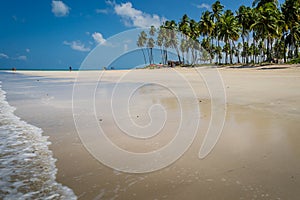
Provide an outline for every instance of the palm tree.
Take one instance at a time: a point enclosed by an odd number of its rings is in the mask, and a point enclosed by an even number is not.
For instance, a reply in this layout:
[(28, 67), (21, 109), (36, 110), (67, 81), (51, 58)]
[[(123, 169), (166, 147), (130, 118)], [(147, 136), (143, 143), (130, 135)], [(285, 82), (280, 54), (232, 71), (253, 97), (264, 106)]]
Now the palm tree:
[(188, 53), (188, 43), (186, 38), (182, 38), (181, 41), (180, 46), (180, 50), (182, 54), (182, 64), (185, 64), (185, 53)]
[(241, 42), (239, 42), (235, 49), (235, 55), (237, 58), (237, 63), (240, 63), (240, 60), (241, 50), (243, 46)]
[(280, 36), (281, 32), (280, 25), (284, 22), (279, 18), (281, 18), (281, 14), (278, 9), (274, 3), (267, 3), (256, 9), (257, 15), (257, 17), (255, 23), (251, 25), (251, 28), (256, 32), (257, 36), (264, 40), (264, 38), (267, 42), (267, 62), (271, 62), (272, 58), (271, 57), (271, 52), (273, 39)]
[[(219, 50), (220, 50), (219, 37), (219, 27), (218, 29), (219, 25), (220, 17), (223, 11), (224, 6), (221, 4), (219, 0), (218, 0), (213, 4), (212, 5), (212, 11), (213, 21), (215, 25), (213, 32), (213, 36), (216, 37), (217, 43), (217, 45), (216, 49)], [(219, 53), (218, 55), (217, 53), (218, 59), (219, 64), (221, 59), (220, 54)]]
[[(182, 39), (181, 40), (180, 49), (185, 51), (181, 53), (186, 53), (188, 57), (189, 52), (191, 52), (191, 63), (189, 63), (193, 65), (196, 62), (197, 58), (196, 50), (198, 47), (198, 39), (200, 35), (200, 32), (199, 25), (194, 19), (190, 20), (187, 15), (184, 15), (178, 25), (179, 30), (183, 35)], [(184, 56), (183, 54), (183, 58), (184, 60)]]
[[(200, 21), (199, 20), (199, 25), (200, 31), (203, 36), (208, 38), (211, 39), (215, 24), (214, 25), (212, 14), (211, 16), (211, 12), (207, 11), (205, 11), (202, 15)], [(209, 51), (211, 58), (213, 53), (212, 48), (213, 43), (210, 47), (210, 44), (205, 50)], [(210, 64), (212, 61), (213, 60), (210, 60)]]
[(278, 1), (276, 0), (254, 0), (252, 4), (252, 5), (254, 8), (256, 4), (256, 8), (262, 7), (264, 5), (268, 3), (272, 3), (276, 5), (278, 4)]
[[(248, 44), (249, 44), (249, 34), (251, 25), (254, 23), (253, 20), (254, 15), (252, 15), (252, 11), (250, 7), (247, 7), (243, 5), (242, 6), (241, 5), (236, 13), (237, 14), (236, 17), (240, 26), (242, 27), (241, 30), (241, 35), (243, 47), (243, 50), (245, 54), (244, 63), (248, 63), (248, 51), (247, 53), (248, 46), (245, 45)], [(245, 38), (247, 38), (247, 43), (245, 42)]]
[(178, 28), (176, 22), (173, 20), (169, 21), (166, 21), (164, 25), (164, 28), (166, 28), (167, 37), (171, 45), (170, 46), (174, 48), (177, 54), (179, 63), (181, 63), (181, 59), (179, 51), (178, 42), (177, 34), (178, 30)]
[(216, 46), (218, 47), (215, 47), (214, 51), (217, 56), (219, 61), (217, 62), (220, 64), (221, 64), (222, 56), (222, 47), (220, 46)]
[(266, 49), (264, 43), (263, 39), (262, 41), (261, 39), (259, 43), (258, 42), (259, 56), (260, 54), (259, 62), (263, 62), (263, 61), (265, 57)]
[(212, 15), (214, 23), (217, 23), (218, 22), (223, 11), (224, 6), (221, 4), (219, 0), (218, 0), (213, 4), (212, 5)]
[[(220, 17), (220, 39), (222, 39), (227, 47), (225, 53), (226, 53), (226, 57), (225, 58), (227, 64), (228, 58), (228, 53), (230, 53), (230, 63), (233, 64), (233, 53), (232, 49), (234, 45), (234, 41), (237, 41), (239, 37), (240, 27), (236, 18), (231, 10), (226, 10), (224, 14)], [(229, 51), (228, 49), (229, 47)]]
[(284, 58), (285, 50), (284, 52), (285, 47), (284, 49), (285, 43), (284, 45), (284, 40), (282, 40), (278, 39), (275, 43), (274, 48), (275, 56), (278, 60)]
[(153, 53), (152, 49), (153, 50), (155, 43), (154, 39), (152, 37), (148, 39), (147, 46), (150, 50), (149, 59), (149, 63), (152, 64), (154, 63)]
[(146, 45), (147, 39), (147, 35), (145, 31), (142, 31), (139, 35), (137, 43), (137, 46), (141, 48), (143, 54), (145, 65), (147, 64), (146, 55), (145, 57), (144, 48), (142, 48)]
[(230, 47), (229, 43), (225, 43), (225, 45), (223, 45), (222, 52), (226, 53), (225, 54), (225, 62), (223, 63), (228, 64), (228, 55), (230, 52)]
[(190, 26), (189, 28), (190, 20), (189, 18), (185, 13), (182, 18), (178, 24), (179, 31), (183, 34), (185, 38), (188, 37), (190, 37)]
[(170, 37), (168, 37), (168, 30), (162, 26), (159, 29), (157, 37), (157, 41), (156, 43), (160, 48), (161, 50), (162, 64), (166, 65), (167, 63), (168, 57), (168, 53), (167, 49), (171, 47)]
[(288, 43), (290, 47), (293, 47), (294, 53), (294, 57), (298, 57), (298, 52), (297, 39), (299, 42), (300, 31), (299, 33), (300, 19), (300, 3), (299, 1), (291, 0), (286, 0), (282, 6), (281, 7), (282, 12), (284, 20), (286, 24), (286, 26), (284, 30), (284, 35), (282, 35), (286, 37), (286, 43)]
[(152, 25), (150, 28), (149, 32), (150, 36), (154, 37), (152, 36), (154, 36), (156, 32), (156, 28)]
[[(243, 6), (239, 6), (235, 16), (231, 10), (223, 11), (224, 6), (217, 0), (212, 6), (212, 11), (207, 11), (203, 12), (198, 23), (193, 19), (189, 18), (187, 14), (183, 15), (178, 23), (173, 20), (165, 22), (156, 33), (155, 27), (151, 27), (149, 34), (149, 39), (145, 31), (141, 32), (138, 38), (137, 45), (143, 52), (145, 63), (147, 62), (144, 50), (146, 45), (148, 51), (150, 64), (154, 62), (152, 50), (156, 43), (161, 49), (162, 63), (166, 64), (168, 57), (167, 49), (172, 48), (176, 50), (179, 62), (183, 61), (183, 63), (189, 58), (192, 65), (198, 61), (197, 57), (206, 58), (210, 57), (210, 63), (215, 55), (220, 64), (222, 60), (222, 55), (225, 55), (225, 62), (228, 63), (230, 55), (230, 62), (232, 65), (234, 56), (238, 63), (242, 57), (241, 63), (248, 63), (250, 58), (253, 63), (266, 61), (270, 62), (272, 58), (279, 59), (283, 57), (285, 61), (287, 56), (290, 58), (295, 58), (299, 56), (300, 37), (300, 0), (285, 0), (279, 11), (277, 0), (253, 0), (253, 8)], [(242, 42), (237, 45), (235, 43), (240, 37)], [(202, 40), (202, 48), (199, 45), (200, 35)], [(199, 52), (201, 49), (209, 51), (204, 53)], [(224, 41), (224, 44), (220, 48), (220, 41)]]
[(192, 19), (189, 24), (190, 30), (190, 36), (188, 40), (188, 44), (190, 49), (191, 49), (192, 57), (192, 65), (194, 65), (197, 59), (197, 52), (196, 52), (198, 48), (199, 44), (198, 38), (200, 37), (201, 31), (200, 33), (199, 23)]
[(151, 36), (148, 40), (147, 46), (150, 50), (149, 56), (149, 60), (150, 64), (153, 64), (154, 62), (153, 53), (153, 49), (155, 45), (155, 42), (153, 38), (154, 37), (156, 32), (156, 28), (153, 26), (151, 26), (149, 31), (149, 35)]
[(165, 40), (165, 29), (161, 27), (162, 28), (159, 28), (156, 42), (157, 46), (161, 47), (160, 48), (161, 54), (161, 62), (162, 64), (166, 64), (165, 59), (163, 58), (165, 58), (164, 54), (165, 54), (164, 44)]
[(179, 31), (181, 32), (182, 36), (180, 47), (180, 49), (182, 53), (182, 59), (184, 65), (185, 63), (185, 56), (184, 54), (189, 52), (188, 41), (187, 43), (189, 36), (190, 38), (191, 32), (190, 25), (190, 21), (189, 17), (185, 14), (182, 18), (178, 24)]

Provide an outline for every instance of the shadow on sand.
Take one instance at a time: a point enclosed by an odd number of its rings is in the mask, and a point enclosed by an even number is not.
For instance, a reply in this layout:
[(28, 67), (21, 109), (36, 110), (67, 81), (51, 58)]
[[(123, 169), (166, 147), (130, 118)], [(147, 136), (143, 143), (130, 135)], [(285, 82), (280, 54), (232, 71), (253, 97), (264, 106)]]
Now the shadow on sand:
[(259, 66), (247, 65), (241, 65), (239, 66), (231, 66), (228, 68), (235, 69), (241, 69), (252, 68), (256, 68)]
[(260, 70), (268, 70), (281, 69), (286, 69), (291, 67), (264, 67), (262, 68), (257, 69)]

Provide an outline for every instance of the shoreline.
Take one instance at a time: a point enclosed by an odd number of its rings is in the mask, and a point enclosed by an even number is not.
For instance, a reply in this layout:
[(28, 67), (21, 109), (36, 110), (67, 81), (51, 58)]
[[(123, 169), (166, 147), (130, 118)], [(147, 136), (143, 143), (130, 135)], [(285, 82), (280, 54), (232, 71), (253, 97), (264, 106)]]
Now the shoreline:
[[(179, 66), (171, 67), (167, 66), (158, 68), (149, 68), (119, 69), (110, 69), (106, 70), (100, 69), (92, 69), (88, 70), (88, 69), (83, 70), (77, 69), (72, 69), (72, 72), (85, 71), (117, 71), (138, 70), (146, 70), (165, 69), (169, 69), (167, 68), (174, 69), (189, 69), (205, 67), (215, 66), (219, 69), (278, 69), (295, 68), (300, 67), (300, 64), (286, 64), (284, 63), (280, 64), (269, 63), (265, 64), (241, 64), (223, 65), (205, 64), (193, 66), (194, 67), (188, 66)], [(69, 69), (16, 69), (16, 71), (12, 71), (11, 69), (0, 69), (0, 72), (13, 72), (11, 73), (18, 72), (29, 72), (33, 71), (40, 72), (70, 72)]]
[(1, 142), (0, 146), (1, 150), (1, 171), (1, 182), (0, 197), (12, 199), (25, 198), (31, 198), (33, 199), (42, 198), (76, 199), (75, 195), (71, 189), (57, 182), (56, 179), (57, 169), (55, 165), (56, 160), (53, 156), (52, 152), (49, 148), (50, 143), (47, 136), (45, 136), (42, 129), (32, 125), (15, 115), (16, 108), (11, 106), (7, 101), (6, 94), (7, 94), (2, 88), (2, 83), (0, 80), (0, 134)]
[[(300, 96), (299, 92), (300, 78), (300, 69), (295, 67), (285, 69), (255, 70), (247, 68), (241, 69), (219, 69), (223, 79), (226, 91), (228, 107), (226, 121), (222, 135), (215, 148), (208, 157), (203, 160), (198, 160), (197, 155), (205, 133), (209, 125), (210, 113), (209, 93), (199, 75), (194, 73), (194, 69), (180, 68), (180, 72), (187, 77), (191, 84), (195, 88), (201, 112), (201, 125), (197, 136), (193, 144), (183, 157), (167, 168), (156, 172), (144, 174), (130, 174), (118, 172), (107, 167), (94, 159), (81, 144), (75, 129), (70, 101), (72, 96), (72, 85), (78, 73), (48, 71), (44, 72), (30, 71), (16, 71), (25, 76), (26, 82), (15, 83), (13, 79), (4, 84), (7, 90), (8, 101), (17, 107), (15, 114), (30, 123), (42, 128), (52, 143), (50, 148), (58, 160), (56, 164), (58, 170), (57, 181), (73, 189), (79, 199), (105, 198), (128, 199), (152, 199), (156, 198), (175, 199), (187, 198), (192, 199), (199, 199), (199, 195), (205, 198), (228, 198), (235, 199), (241, 197), (248, 199), (263, 195), (270, 198), (296, 198), (300, 195), (298, 190), (300, 177), (298, 170), (300, 166), (300, 162), (298, 158), (300, 154), (300, 138), (298, 134), (300, 117)], [(132, 82), (137, 82), (139, 76), (146, 77), (154, 75), (159, 79), (170, 73), (168, 69), (161, 70), (135, 70)], [(126, 148), (130, 143), (118, 135), (118, 131), (112, 128), (109, 120), (103, 115), (103, 126), (108, 132), (113, 133), (112, 137), (116, 143)], [(129, 71), (113, 70), (107, 70), (103, 79), (104, 83), (112, 83)], [(97, 74), (84, 72), (84, 81), (97, 80)], [(33, 87), (36, 89), (26, 93), (21, 87)], [(176, 83), (170, 76), (169, 82), (179, 88), (181, 83)], [(173, 106), (172, 101), (168, 100), (163, 103), (168, 106)], [(31, 110), (41, 110), (33, 115)], [(164, 142), (169, 138), (160, 138)], [(170, 130), (175, 126), (171, 123)], [(167, 73), (160, 73), (163, 70)]]

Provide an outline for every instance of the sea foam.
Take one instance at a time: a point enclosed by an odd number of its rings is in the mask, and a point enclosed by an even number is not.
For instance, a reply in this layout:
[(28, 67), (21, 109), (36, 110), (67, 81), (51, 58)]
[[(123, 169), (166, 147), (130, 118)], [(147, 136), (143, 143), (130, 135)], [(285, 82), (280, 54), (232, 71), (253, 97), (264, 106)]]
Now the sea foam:
[(15, 108), (9, 105), (6, 99), (6, 92), (2, 90), (1, 83), (0, 81), (0, 199), (65, 199), (70, 200), (77, 199), (75, 195), (71, 189), (55, 181), (57, 169), (55, 165), (56, 159), (54, 159), (51, 152), (48, 147), (49, 144), (48, 137), (42, 135), (42, 129), (29, 124), (22, 120), (14, 114)]

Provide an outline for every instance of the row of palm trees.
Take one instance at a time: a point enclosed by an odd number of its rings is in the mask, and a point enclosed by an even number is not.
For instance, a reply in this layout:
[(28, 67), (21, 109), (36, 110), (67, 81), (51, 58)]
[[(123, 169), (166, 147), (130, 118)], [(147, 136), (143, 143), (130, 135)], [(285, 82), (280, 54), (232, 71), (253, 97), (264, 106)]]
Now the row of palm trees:
[(230, 10), (224, 10), (224, 6), (217, 0), (212, 6), (211, 11), (206, 11), (202, 13), (199, 21), (190, 18), (185, 14), (178, 23), (173, 20), (167, 21), (158, 29), (152, 26), (149, 32), (142, 31), (138, 37), (137, 46), (141, 47), (144, 55), (145, 62), (154, 63), (153, 48), (157, 46), (161, 51), (161, 63), (166, 64), (168, 60), (168, 49), (172, 48), (176, 52), (179, 62), (185, 64), (195, 64), (203, 62), (213, 62), (219, 64), (226, 64), (241, 63), (246, 64), (251, 63), (274, 62), (281, 61), (285, 62), (299, 57), (300, 33), (300, 0), (286, 0), (283, 4), (279, 6), (277, 0), (254, 0), (252, 7), (240, 6), (238, 10), (234, 12)]

